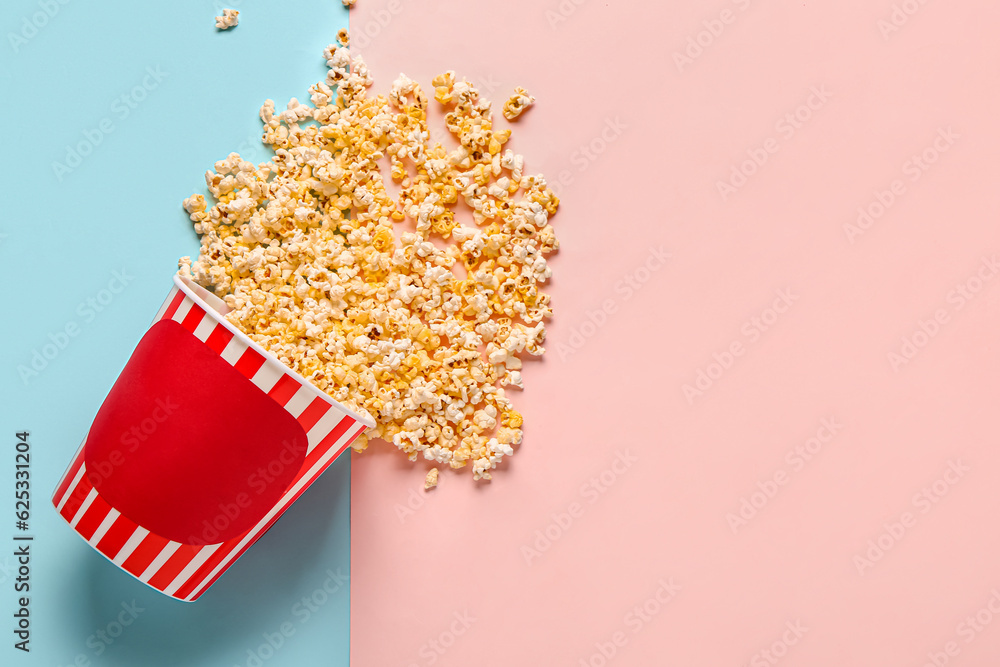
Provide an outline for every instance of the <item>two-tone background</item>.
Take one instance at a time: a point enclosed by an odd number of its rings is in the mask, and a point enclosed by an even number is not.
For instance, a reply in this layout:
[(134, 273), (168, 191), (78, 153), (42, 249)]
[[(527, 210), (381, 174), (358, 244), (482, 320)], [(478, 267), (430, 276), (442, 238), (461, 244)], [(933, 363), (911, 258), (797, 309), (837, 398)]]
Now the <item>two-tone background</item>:
[[(139, 3), (33, 1), (0, 6), (0, 84), (5, 128), (0, 259), (10, 279), (4, 289), (0, 437), (0, 616), (4, 617), (0, 664), (161, 666), (348, 665), (350, 594), (350, 460), (344, 457), (321, 477), (279, 523), (212, 590), (212, 596), (190, 605), (169, 599), (126, 576), (82, 541), (56, 514), (48, 499), (112, 384), (169, 291), (178, 256), (197, 253), (198, 241), (180, 204), (188, 194), (205, 191), (204, 171), (233, 150), (256, 162), (266, 159), (257, 111), (266, 97), (286, 101), (326, 75), (321, 51), (348, 19), (340, 2), (184, 2), (168, 6)], [(12, 648), (16, 569), (11, 538), (14, 532), (14, 432), (23, 429), (31, 431), (33, 476), (32, 653), (26, 656)], [(240, 26), (217, 33), (213, 20), (224, 6), (242, 10)]]
[[(425, 84), (447, 68), (469, 77), (497, 104), (520, 84), (539, 98), (515, 128), (514, 147), (555, 185), (564, 205), (553, 219), (563, 247), (553, 259), (553, 318), (544, 362), (525, 364), (526, 391), (514, 398), (526, 417), (525, 442), (489, 485), (474, 484), (469, 473), (443, 474), (438, 490), (419, 490), (424, 472), (386, 445), (339, 463), (196, 605), (182, 605), (147, 591), (94, 554), (46, 508), (48, 493), (166, 291), (176, 258), (198, 247), (178, 203), (202, 187), (201, 173), (233, 149), (259, 161), (256, 109), (267, 96), (281, 103), (323, 77), (322, 49), (349, 18), (338, 2), (239, 3), (241, 26), (217, 35), (211, 22), (219, 7), (199, 1), (169, 8), (55, 1), (4, 5), (0, 66), (6, 131), (0, 257), (6, 272), (1, 438), (29, 428), (35, 453), (34, 653), (27, 658), (2, 647), (14, 664), (176, 665), (363, 665), (862, 665), (994, 665), (1000, 658), (997, 413), (1000, 313), (998, 25), (1000, 10), (991, 3), (890, 0), (813, 3), (748, 0), (614, 5), (593, 0), (492, 3), (361, 0), (349, 16), (353, 37), (383, 92), (401, 70)], [(71, 323), (80, 330), (26, 381), (17, 372)], [(350, 580), (307, 616), (298, 612), (337, 570)], [(96, 639), (134, 600), (143, 610), (111, 644)], [(15, 603), (6, 561), (0, 610)], [(12, 462), (0, 465), (0, 489), (12, 489)], [(112, 294), (114, 271), (129, 277), (127, 287)]]

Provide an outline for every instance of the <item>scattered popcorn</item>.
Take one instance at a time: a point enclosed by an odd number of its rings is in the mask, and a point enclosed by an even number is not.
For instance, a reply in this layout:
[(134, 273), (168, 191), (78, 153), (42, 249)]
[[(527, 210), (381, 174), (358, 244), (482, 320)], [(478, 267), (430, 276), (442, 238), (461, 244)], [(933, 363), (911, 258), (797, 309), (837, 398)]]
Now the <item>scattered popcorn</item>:
[(527, 93), (524, 88), (516, 87), (514, 93), (505, 103), (503, 107), (503, 114), (506, 119), (512, 121), (518, 118), (523, 112), (534, 104), (535, 98)]
[(439, 472), (437, 468), (431, 468), (427, 473), (424, 484), (424, 489), (428, 490), (437, 486), (438, 482), (438, 478)]
[(238, 24), (238, 17), (240, 12), (238, 10), (228, 9), (223, 9), (223, 16), (215, 16), (217, 29), (224, 30), (234, 27)]
[[(522, 359), (542, 355), (550, 298), (541, 288), (552, 274), (545, 257), (559, 248), (549, 220), (560, 203), (541, 175), (526, 174), (524, 158), (506, 147), (512, 130), (494, 130), (491, 106), (471, 84), (449, 71), (433, 79), (433, 98), (445, 108), (444, 121), (459, 145), (451, 150), (429, 139), (427, 113), (431, 100), (418, 83), (401, 74), (386, 95), (368, 95), (373, 80), (363, 58), (350, 55), (346, 32), (324, 51), (329, 71), (325, 81), (309, 87), (311, 105), (294, 98), (280, 111), (270, 99), (260, 108), (264, 143), (274, 149), (272, 160), (255, 165), (232, 153), (204, 175), (215, 204), (196, 194), (183, 201), (202, 243), (198, 260), (182, 259), (178, 270), (222, 297), (231, 309), (226, 318), (280, 360), (347, 407), (372, 417), (378, 425), (356, 439), (352, 449), (364, 451), (372, 437), (390, 441), (414, 462), (420, 458), (457, 469), (472, 464), (474, 479), (491, 479), (491, 471), (521, 443), (523, 419), (506, 393), (523, 386)], [(379, 166), (384, 165), (400, 194), (391, 196)]]

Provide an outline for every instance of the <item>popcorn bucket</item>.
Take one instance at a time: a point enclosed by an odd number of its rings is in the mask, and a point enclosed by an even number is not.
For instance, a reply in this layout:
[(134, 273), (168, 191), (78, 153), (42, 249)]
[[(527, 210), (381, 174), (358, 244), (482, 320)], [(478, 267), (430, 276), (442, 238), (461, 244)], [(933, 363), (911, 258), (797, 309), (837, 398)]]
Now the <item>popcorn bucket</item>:
[(281, 515), (359, 434), (375, 423), (341, 405), (250, 340), (222, 316), (229, 310), (222, 300), (187, 279), (175, 276), (173, 289), (112, 388), (52, 498), (57, 511), (84, 540), (120, 568), (164, 594), (183, 601), (196, 601)]

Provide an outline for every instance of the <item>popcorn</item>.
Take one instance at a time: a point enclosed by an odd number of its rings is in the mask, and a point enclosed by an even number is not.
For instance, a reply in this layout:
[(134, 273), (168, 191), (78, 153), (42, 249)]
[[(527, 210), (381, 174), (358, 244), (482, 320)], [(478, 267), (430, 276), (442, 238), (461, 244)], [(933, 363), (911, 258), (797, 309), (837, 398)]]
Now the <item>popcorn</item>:
[(344, 7), (349, 9), (354, 7), (356, 3), (356, 0), (342, 0)]
[(518, 118), (523, 112), (534, 104), (535, 98), (527, 93), (524, 88), (516, 87), (513, 95), (504, 103), (502, 111), (506, 119), (512, 121)]
[[(198, 259), (181, 258), (178, 271), (222, 297), (231, 309), (226, 319), (271, 353), (345, 406), (370, 416), (378, 425), (353, 441), (352, 449), (362, 453), (373, 437), (389, 441), (414, 461), (421, 459), (456, 469), (471, 467), (474, 479), (490, 479), (493, 471), (522, 441), (523, 416), (511, 406), (505, 387), (524, 388), (523, 359), (544, 354), (545, 320), (550, 316), (549, 295), (541, 291), (552, 272), (546, 257), (559, 247), (549, 221), (560, 203), (541, 175), (526, 175), (524, 157), (505, 148), (511, 130), (494, 130), (491, 106), (470, 83), (449, 71), (433, 79), (433, 103), (419, 83), (401, 74), (387, 95), (369, 95), (372, 78), (362, 58), (350, 54), (346, 30), (324, 52), (329, 70), (326, 80), (309, 87), (309, 104), (293, 98), (280, 113), (271, 99), (261, 106), (262, 140), (275, 151), (271, 160), (254, 166), (233, 152), (204, 175), (213, 204), (196, 194), (182, 202), (202, 242)], [(431, 140), (426, 113), (431, 103), (443, 104), (445, 124), (458, 144), (453, 150)], [(505, 107), (520, 113), (534, 101), (521, 88)], [(425, 489), (437, 483), (438, 467), (429, 471)], [(398, 195), (389, 194), (384, 178), (394, 180)]]
[(427, 473), (425, 478), (424, 485), (424, 489), (427, 490), (431, 489), (437, 486), (438, 482), (438, 478), (439, 472), (437, 468), (431, 468)]
[(222, 30), (226, 30), (235, 26), (238, 25), (238, 17), (240, 12), (238, 10), (230, 9), (223, 9), (223, 16), (215, 16), (216, 24), (216, 28)]

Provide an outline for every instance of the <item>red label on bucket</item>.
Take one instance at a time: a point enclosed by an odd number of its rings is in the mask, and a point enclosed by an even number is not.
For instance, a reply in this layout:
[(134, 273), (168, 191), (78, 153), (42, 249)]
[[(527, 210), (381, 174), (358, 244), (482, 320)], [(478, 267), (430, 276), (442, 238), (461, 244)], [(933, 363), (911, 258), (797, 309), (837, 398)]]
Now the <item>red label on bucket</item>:
[(174, 320), (164, 320), (153, 325), (140, 342), (99, 411), (84, 448), (87, 476), (99, 494), (121, 514), (156, 534), (185, 544), (212, 544), (233, 538), (253, 527), (277, 502), (300, 470), (307, 451), (307, 436), (299, 422), (224, 359)]

